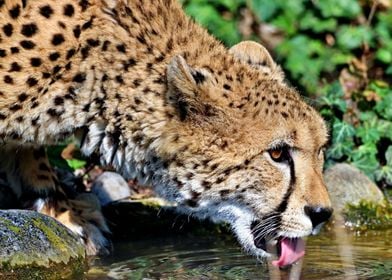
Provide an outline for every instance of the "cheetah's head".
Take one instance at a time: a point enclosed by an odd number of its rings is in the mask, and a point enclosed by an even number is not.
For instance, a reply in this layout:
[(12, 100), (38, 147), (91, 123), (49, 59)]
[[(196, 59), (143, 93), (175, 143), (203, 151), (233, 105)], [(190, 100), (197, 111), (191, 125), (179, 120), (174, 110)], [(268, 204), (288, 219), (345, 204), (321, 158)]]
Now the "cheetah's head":
[(208, 68), (196, 65), (191, 66), (180, 56), (174, 57), (167, 69), (168, 89), (167, 102), (172, 105), (174, 117), (167, 123), (157, 149), (159, 157), (166, 161), (168, 183), (160, 190), (162, 194), (178, 202), (180, 209), (196, 216), (229, 223), (245, 250), (259, 257), (278, 257), (274, 264), (281, 266), (292, 264), (304, 254), (304, 242), (301, 237), (316, 233), (320, 227), (331, 215), (330, 201), (323, 180), (322, 172), (323, 162), (323, 148), (327, 140), (325, 123), (315, 110), (301, 100), (297, 92), (284, 83), (282, 72), (263, 46), (252, 42), (244, 42), (235, 46), (217, 61), (211, 61)]

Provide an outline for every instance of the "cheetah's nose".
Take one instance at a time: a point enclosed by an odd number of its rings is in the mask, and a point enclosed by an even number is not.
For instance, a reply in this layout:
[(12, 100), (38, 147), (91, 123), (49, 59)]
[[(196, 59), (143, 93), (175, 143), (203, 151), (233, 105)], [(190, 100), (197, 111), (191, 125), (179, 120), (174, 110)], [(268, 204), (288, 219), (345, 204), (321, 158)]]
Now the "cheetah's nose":
[(305, 213), (310, 219), (312, 223), (312, 225), (314, 229), (321, 224), (329, 220), (333, 212), (333, 209), (331, 208), (322, 207), (318, 206), (305, 206), (304, 209)]

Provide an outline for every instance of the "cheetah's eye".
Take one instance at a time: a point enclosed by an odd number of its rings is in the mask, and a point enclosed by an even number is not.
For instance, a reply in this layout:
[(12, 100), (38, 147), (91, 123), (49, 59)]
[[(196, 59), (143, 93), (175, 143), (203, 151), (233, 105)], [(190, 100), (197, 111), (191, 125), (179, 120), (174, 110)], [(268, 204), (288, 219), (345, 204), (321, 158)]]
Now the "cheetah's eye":
[(268, 152), (272, 160), (273, 160), (280, 163), (283, 162), (288, 162), (291, 157), (290, 155), (289, 148), (288, 146), (281, 146), (279, 147), (278, 147), (268, 150)]

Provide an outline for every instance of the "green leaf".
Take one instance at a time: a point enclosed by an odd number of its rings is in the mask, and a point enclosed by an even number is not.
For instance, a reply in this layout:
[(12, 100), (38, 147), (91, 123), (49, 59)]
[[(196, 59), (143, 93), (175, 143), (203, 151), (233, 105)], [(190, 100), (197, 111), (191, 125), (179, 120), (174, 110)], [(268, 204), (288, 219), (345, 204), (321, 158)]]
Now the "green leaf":
[(325, 18), (336, 17), (342, 17), (353, 18), (357, 16), (361, 13), (361, 8), (358, 1), (356, 0), (321, 0), (319, 1), (315, 1), (317, 7), (318, 7), (322, 14)]
[(386, 180), (387, 184), (388, 184), (392, 185), (392, 166), (382, 166), (381, 168), (375, 171), (375, 177), (376, 181)]
[(385, 153), (385, 157), (387, 162), (387, 166), (388, 164), (392, 169), (392, 145), (390, 145)]
[(280, 5), (279, 1), (261, 0), (253, 0), (249, 3), (251, 3), (251, 8), (255, 13), (258, 17), (264, 21), (268, 21), (276, 12), (279, 9)]
[(376, 157), (377, 152), (377, 148), (375, 144), (373, 143), (367, 143), (360, 146), (356, 149), (353, 152), (351, 156), (352, 163), (358, 168), (367, 174), (369, 177), (374, 178), (375, 171), (378, 169), (380, 165)]
[(355, 134), (355, 130), (353, 126), (345, 122), (341, 121), (338, 121), (334, 123), (332, 128), (333, 132), (333, 141), (334, 143), (343, 142), (349, 140), (353, 139), (352, 138)]
[(299, 22), (300, 28), (304, 30), (311, 30), (317, 33), (320, 33), (328, 31), (333, 31), (336, 29), (337, 23), (336, 19), (332, 18), (326, 19), (322, 19), (318, 17), (315, 16), (312, 11), (307, 11), (304, 16), (303, 16)]
[(391, 63), (392, 61), (392, 50), (384, 49), (378, 49), (376, 53), (376, 58), (379, 60), (384, 63)]
[(341, 49), (346, 50), (351, 50), (357, 48), (358, 48), (364, 43), (368, 43), (370, 42), (372, 38), (372, 33), (370, 29), (369, 31), (369, 28), (365, 26), (352, 26), (342, 25), (338, 30), (336, 34), (337, 43)]
[(77, 159), (67, 159), (66, 161), (69, 167), (73, 169), (74, 170), (76, 170), (82, 168), (86, 165), (86, 161), (85, 160)]

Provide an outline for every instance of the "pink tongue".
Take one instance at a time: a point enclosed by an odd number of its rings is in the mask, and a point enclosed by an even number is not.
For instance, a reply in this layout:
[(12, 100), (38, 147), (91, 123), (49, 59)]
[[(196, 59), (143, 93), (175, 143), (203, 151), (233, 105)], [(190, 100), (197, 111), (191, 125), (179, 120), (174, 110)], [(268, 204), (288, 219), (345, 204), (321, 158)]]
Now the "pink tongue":
[(305, 252), (305, 244), (303, 239), (299, 238), (285, 238), (280, 241), (281, 243), (281, 254), (279, 260), (276, 260), (272, 262), (273, 265), (278, 266), (280, 267), (285, 266), (292, 264), (304, 256)]

